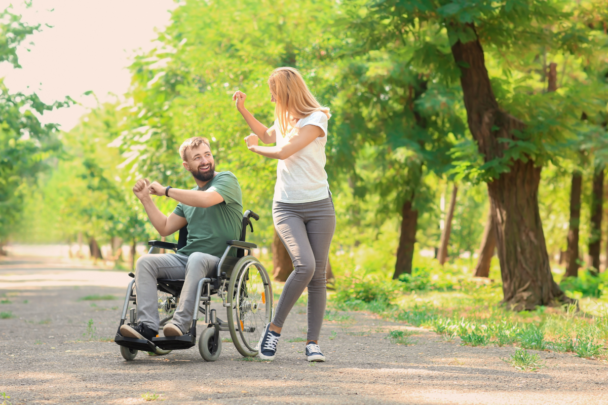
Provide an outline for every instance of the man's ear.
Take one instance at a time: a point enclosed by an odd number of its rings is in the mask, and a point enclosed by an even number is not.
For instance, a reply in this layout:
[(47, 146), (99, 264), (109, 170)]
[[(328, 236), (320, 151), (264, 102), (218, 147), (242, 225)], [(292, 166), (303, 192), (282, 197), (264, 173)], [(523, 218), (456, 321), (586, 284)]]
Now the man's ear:
[(187, 162), (182, 162), (183, 167), (188, 171), (189, 171), (189, 166)]

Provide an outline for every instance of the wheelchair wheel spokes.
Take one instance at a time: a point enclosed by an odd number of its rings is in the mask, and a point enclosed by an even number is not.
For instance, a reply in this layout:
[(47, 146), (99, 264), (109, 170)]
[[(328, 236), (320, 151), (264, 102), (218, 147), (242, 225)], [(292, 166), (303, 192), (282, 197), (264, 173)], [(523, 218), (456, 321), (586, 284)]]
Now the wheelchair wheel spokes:
[(158, 290), (158, 308), (160, 320), (160, 326), (163, 327), (166, 323), (172, 319), (176, 309), (177, 303), (175, 297), (172, 295)]
[(231, 278), (229, 289), (233, 298), (232, 306), (229, 310), (229, 325), (234, 344), (239, 352), (245, 356), (254, 356), (257, 352), (256, 347), (264, 327), (271, 320), (272, 306), (272, 293), (269, 278), (263, 266), (254, 257), (246, 257), (240, 262)]

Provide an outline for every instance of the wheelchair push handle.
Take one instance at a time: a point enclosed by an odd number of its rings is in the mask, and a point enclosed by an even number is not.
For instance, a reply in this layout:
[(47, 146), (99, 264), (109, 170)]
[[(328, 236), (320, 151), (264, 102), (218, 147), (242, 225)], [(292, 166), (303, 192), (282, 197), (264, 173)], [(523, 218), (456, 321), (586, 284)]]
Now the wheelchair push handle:
[(251, 218), (250, 217), (256, 220), (257, 222), (259, 219), (259, 215), (254, 212), (250, 210), (248, 210), (244, 213), (243, 217), (249, 219), (247, 218)]

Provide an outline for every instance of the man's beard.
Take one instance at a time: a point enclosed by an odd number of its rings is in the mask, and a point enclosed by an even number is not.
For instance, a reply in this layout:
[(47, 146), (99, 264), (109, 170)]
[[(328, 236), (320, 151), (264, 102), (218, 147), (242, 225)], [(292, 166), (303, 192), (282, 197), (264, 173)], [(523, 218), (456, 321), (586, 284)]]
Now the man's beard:
[(200, 181), (206, 182), (210, 180), (214, 177), (215, 169), (215, 165), (214, 163), (210, 165), (210, 170), (204, 173), (201, 173), (199, 168), (198, 167), (196, 171), (190, 171), (193, 176), (193, 177)]

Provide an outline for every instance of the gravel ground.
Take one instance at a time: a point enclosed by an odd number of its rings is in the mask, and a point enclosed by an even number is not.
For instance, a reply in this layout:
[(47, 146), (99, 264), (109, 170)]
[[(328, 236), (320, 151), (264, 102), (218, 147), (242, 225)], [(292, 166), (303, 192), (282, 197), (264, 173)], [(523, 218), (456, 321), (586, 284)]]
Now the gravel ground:
[[(123, 361), (116, 344), (112, 342), (120, 316), (121, 300), (87, 301), (79, 299), (92, 294), (123, 297), (128, 280), (126, 273), (80, 269), (32, 260), (0, 261), (0, 312), (14, 314), (13, 318), (0, 320), (0, 392), (12, 397), (5, 404), (134, 404), (147, 402), (146, 398), (168, 404), (216, 403), (223, 404), (287, 403), (292, 404), (520, 404), (608, 404), (608, 367), (605, 362), (585, 360), (569, 354), (538, 352), (546, 365), (539, 372), (527, 373), (518, 371), (501, 360), (514, 352), (512, 347), (490, 347), (476, 348), (460, 346), (458, 340), (448, 342), (429, 331), (383, 320), (364, 313), (339, 314), (338, 319), (324, 323), (320, 344), (328, 359), (326, 363), (307, 363), (304, 354), (304, 340), (306, 324), (305, 306), (295, 306), (285, 326), (275, 362), (244, 361), (230, 342), (224, 342), (221, 356), (217, 362), (205, 363), (196, 348), (153, 357), (140, 352), (134, 362)], [(389, 330), (414, 330), (410, 345), (395, 344), (386, 338)]]

